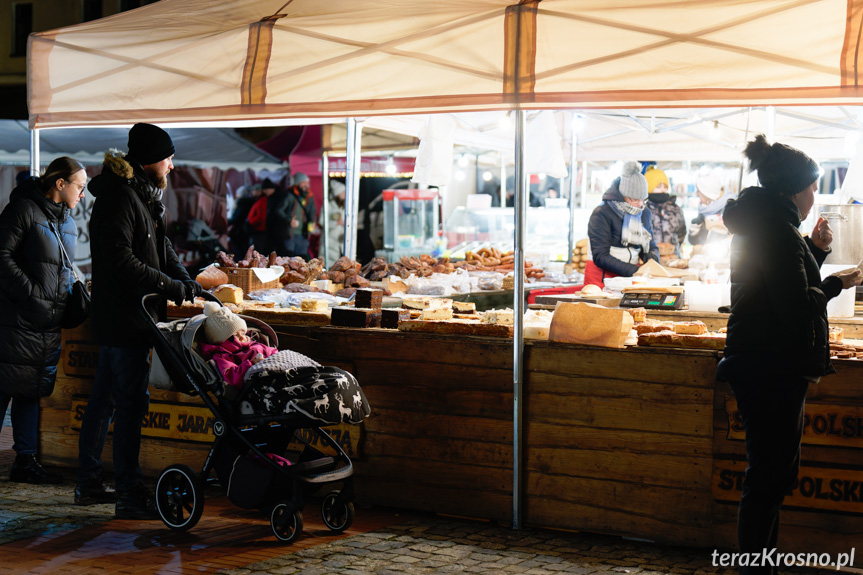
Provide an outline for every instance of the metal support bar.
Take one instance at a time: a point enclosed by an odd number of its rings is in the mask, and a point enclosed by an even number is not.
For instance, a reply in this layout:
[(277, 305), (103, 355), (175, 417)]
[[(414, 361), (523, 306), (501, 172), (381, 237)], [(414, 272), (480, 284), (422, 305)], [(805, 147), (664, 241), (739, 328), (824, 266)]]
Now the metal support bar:
[(526, 125), (525, 114), (522, 110), (515, 110), (515, 208), (514, 299), (513, 304), (514, 326), (513, 341), (514, 367), (513, 378), (514, 382), (513, 409), (513, 528), (518, 529), (522, 528), (522, 426), (522, 414), (523, 354), (524, 350), (523, 325), (525, 301), (524, 296), (524, 257), (525, 231), (528, 201), (528, 175), (525, 171), (524, 160), (524, 145)]
[(356, 260), (359, 199), (359, 191), (361, 160), (361, 138), (362, 124), (354, 118), (349, 118), (347, 122), (346, 187), (345, 210), (345, 247), (344, 255), (353, 260)]

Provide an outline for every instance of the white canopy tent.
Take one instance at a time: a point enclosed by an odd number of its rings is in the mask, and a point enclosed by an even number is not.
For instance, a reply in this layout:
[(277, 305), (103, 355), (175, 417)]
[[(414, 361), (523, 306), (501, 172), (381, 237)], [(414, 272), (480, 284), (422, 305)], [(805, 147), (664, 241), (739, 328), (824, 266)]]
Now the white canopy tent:
[[(28, 81), (31, 128), (85, 126), (137, 122), (254, 122), (316, 117), (342, 118), (489, 110), (514, 110), (516, 185), (516, 270), (523, 270), (525, 197), (524, 142), (526, 109), (609, 109), (815, 105), (860, 105), (863, 100), (858, 78), (863, 0), (659, 0), (647, 3), (640, 0), (442, 0), (437, 2), (338, 0), (163, 0), (134, 11), (29, 37)], [(520, 526), (520, 429), (523, 278), (516, 272), (514, 367), (514, 447), (513, 524)], [(347, 139), (349, 154), (359, 140), (356, 121), (349, 118)], [(349, 197), (359, 175), (354, 167), (348, 180)]]

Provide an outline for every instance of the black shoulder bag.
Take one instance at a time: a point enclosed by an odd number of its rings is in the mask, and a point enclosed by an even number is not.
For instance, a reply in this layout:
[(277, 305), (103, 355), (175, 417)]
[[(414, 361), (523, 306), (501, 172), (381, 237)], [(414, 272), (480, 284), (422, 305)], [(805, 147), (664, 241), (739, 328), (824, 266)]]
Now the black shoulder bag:
[(49, 225), (57, 238), (60, 249), (64, 257), (75, 280), (70, 288), (66, 303), (65, 311), (61, 320), (61, 327), (64, 329), (71, 329), (79, 326), (88, 318), (90, 305), (90, 295), (84, 283), (78, 277), (64, 247), (62, 240), (58, 232), (51, 223)]

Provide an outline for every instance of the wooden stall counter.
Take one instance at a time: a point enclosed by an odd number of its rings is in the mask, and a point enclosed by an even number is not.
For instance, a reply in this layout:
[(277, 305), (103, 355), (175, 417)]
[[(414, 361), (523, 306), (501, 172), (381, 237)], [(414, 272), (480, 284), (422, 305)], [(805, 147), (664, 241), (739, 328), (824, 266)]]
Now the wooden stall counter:
[[(736, 508), (746, 455), (731, 391), (714, 381), (720, 351), (659, 348), (615, 349), (527, 340), (524, 350), (523, 409), (523, 521), (536, 526), (624, 535), (686, 546), (734, 548)], [(281, 347), (304, 353), (324, 364), (345, 368), (358, 378), (373, 410), (363, 424), (338, 431), (354, 459), (357, 497), (360, 502), (512, 522), (513, 451), (513, 346), (510, 338), (413, 333), (395, 330), (273, 324)], [(847, 552), (863, 534), (863, 464), (863, 361), (837, 360), (837, 372), (810, 389), (801, 481), (783, 513), (782, 547), (792, 551)], [(95, 368), (97, 349), (90, 343), (86, 326), (64, 334), (64, 352), (56, 393), (45, 400), (40, 430), (45, 462), (74, 466), (77, 455), (77, 426)], [(197, 399), (151, 389), (152, 406), (146, 422), (141, 464), (152, 479), (166, 465), (180, 461), (199, 467), (211, 441), (207, 411)]]

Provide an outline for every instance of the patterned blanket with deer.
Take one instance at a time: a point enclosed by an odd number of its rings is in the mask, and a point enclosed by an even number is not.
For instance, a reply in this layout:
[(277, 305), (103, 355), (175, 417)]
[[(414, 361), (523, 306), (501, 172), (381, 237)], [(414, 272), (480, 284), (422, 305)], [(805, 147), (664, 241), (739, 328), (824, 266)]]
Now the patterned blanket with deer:
[(278, 372), (265, 372), (247, 379), (246, 392), (241, 399), (248, 402), (257, 414), (278, 414), (299, 412), (314, 421), (330, 424), (346, 423), (357, 424), (370, 414), (370, 407), (363, 392), (354, 376), (348, 372), (337, 367), (317, 366), (299, 367)]

